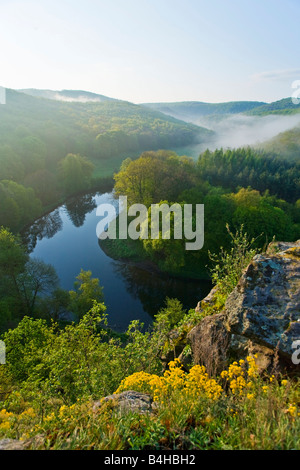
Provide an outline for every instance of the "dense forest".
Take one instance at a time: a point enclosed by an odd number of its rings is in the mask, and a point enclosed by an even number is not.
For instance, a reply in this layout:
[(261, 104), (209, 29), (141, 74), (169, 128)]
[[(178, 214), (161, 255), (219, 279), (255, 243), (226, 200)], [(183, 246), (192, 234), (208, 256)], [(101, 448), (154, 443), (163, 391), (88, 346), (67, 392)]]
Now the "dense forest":
[(6, 90), (6, 105), (1, 107), (0, 120), (0, 189), (2, 202), (0, 210), (0, 223), (16, 231), (35, 219), (48, 206), (62, 201), (66, 196), (93, 188), (103, 188), (104, 178), (111, 179), (113, 172), (117, 170), (123, 158), (127, 156), (137, 156), (143, 150), (181, 146), (200, 141), (210, 135), (210, 131), (169, 118), (161, 114), (133, 104), (116, 100), (108, 100), (103, 102), (69, 103), (36, 97), (11, 90)]
[(209, 252), (215, 252), (222, 246), (227, 250), (230, 242), (226, 227), (227, 224), (236, 231), (241, 225), (261, 248), (273, 239), (297, 240), (300, 236), (300, 188), (299, 184), (300, 166), (248, 149), (206, 151), (200, 155), (197, 161), (166, 151), (144, 153), (135, 161), (128, 159), (123, 162), (120, 172), (115, 175), (115, 187), (116, 195), (126, 195), (130, 204), (143, 202), (148, 208), (152, 204), (174, 203), (187, 204), (204, 204), (205, 210), (204, 248), (200, 251), (190, 252), (185, 250), (185, 240), (163, 240), (160, 235), (160, 240), (106, 240), (101, 243), (111, 256), (136, 259), (143, 258), (150, 259), (164, 271), (190, 277), (202, 277), (207, 275), (207, 266), (209, 262)]

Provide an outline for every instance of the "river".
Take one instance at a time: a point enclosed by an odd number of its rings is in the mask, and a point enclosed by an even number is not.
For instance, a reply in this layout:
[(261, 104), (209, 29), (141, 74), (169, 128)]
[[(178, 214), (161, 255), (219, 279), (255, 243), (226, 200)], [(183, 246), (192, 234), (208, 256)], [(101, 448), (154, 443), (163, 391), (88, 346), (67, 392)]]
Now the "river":
[(73, 289), (75, 280), (81, 269), (92, 271), (92, 277), (98, 278), (103, 289), (105, 303), (107, 307), (108, 321), (110, 327), (119, 332), (125, 331), (132, 320), (140, 320), (146, 328), (150, 326), (156, 313), (164, 306), (166, 297), (179, 299), (187, 309), (195, 307), (199, 301), (207, 295), (211, 288), (211, 284), (206, 281), (199, 281), (173, 278), (167, 275), (155, 273), (127, 262), (113, 260), (105, 254), (100, 245), (96, 233), (96, 227), (100, 219), (96, 215), (96, 209), (100, 204), (111, 203), (117, 208), (118, 204), (111, 193), (99, 194), (99, 193), (75, 197), (49, 214), (37, 220), (26, 233), (26, 240), (30, 249), (30, 257), (38, 258), (54, 266), (59, 277), (61, 287), (68, 290)]

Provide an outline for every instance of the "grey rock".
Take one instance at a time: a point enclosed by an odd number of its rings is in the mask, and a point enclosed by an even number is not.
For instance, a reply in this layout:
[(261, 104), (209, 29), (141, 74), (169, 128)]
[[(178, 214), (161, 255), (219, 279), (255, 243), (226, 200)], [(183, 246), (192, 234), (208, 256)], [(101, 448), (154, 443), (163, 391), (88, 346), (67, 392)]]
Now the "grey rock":
[(100, 401), (94, 403), (94, 410), (97, 410), (104, 402), (112, 401), (115, 408), (122, 412), (137, 412), (139, 413), (152, 412), (155, 408), (152, 397), (147, 394), (135, 391), (129, 390), (131, 391), (125, 391), (120, 393), (107, 396)]
[(206, 317), (188, 333), (187, 339), (190, 343), (193, 354), (194, 363), (204, 365), (210, 375), (220, 372), (225, 366), (227, 359), (228, 348), (230, 343), (231, 336), (225, 326), (225, 317), (223, 313), (222, 313)]
[(273, 350), (277, 349), (278, 354), (289, 359), (293, 353), (292, 345), (295, 340), (300, 339), (300, 292), (300, 258), (297, 254), (300, 250), (300, 241), (293, 244), (278, 244), (277, 249), (281, 250), (276, 252), (276, 246), (272, 245), (265, 256), (261, 255), (256, 256), (246, 269), (237, 286), (228, 297), (225, 305), (226, 327), (230, 332), (247, 338), (256, 343)]
[[(294, 341), (300, 340), (300, 240), (294, 243), (279, 242), (270, 244), (265, 255), (256, 255), (244, 271), (237, 286), (228, 297), (223, 311), (219, 314), (206, 317), (188, 334), (188, 340), (192, 349), (194, 363), (208, 365), (212, 372), (221, 368), (231, 359), (245, 358), (249, 353), (256, 353), (258, 357), (258, 364), (261, 371), (277, 367), (279, 372), (287, 372), (299, 375), (300, 366), (292, 364), (293, 345)], [(214, 289), (208, 297), (209, 306), (213, 301)], [(197, 306), (198, 310), (207, 302), (205, 300)]]
[(25, 442), (13, 439), (12, 439), (5, 438), (0, 440), (0, 451), (5, 450), (24, 450), (26, 446), (25, 443)]

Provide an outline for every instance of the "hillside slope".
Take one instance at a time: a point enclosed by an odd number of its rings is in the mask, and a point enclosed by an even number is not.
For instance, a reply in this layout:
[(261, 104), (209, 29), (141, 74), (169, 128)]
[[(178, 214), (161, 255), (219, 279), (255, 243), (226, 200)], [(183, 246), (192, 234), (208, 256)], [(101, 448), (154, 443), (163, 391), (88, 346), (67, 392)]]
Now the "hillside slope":
[(295, 105), (290, 97), (267, 104), (263, 104), (246, 112), (247, 115), (258, 116), (263, 116), (271, 114), (287, 115), (291, 114), (300, 113), (300, 103)]
[(260, 149), (261, 148), (265, 150), (276, 154), (284, 158), (288, 159), (292, 161), (299, 161), (300, 157), (300, 125), (293, 128), (284, 132), (279, 133), (278, 135), (260, 145)]
[(147, 103), (142, 104), (150, 109), (154, 109), (163, 113), (174, 117), (180, 119), (188, 121), (194, 121), (199, 117), (211, 115), (220, 116), (242, 113), (253, 109), (265, 104), (264, 102), (241, 101), (222, 103), (209, 103), (193, 101), (189, 101), (185, 102), (165, 103)]
[[(134, 152), (187, 145), (206, 139), (213, 133), (206, 129), (180, 121), (144, 107), (127, 102), (105, 98), (103, 102), (66, 102), (34, 96), (8, 89), (6, 93), (6, 104), (0, 107), (0, 136), (2, 145), (10, 145), (15, 153), (19, 152), (22, 139), (30, 136), (39, 139), (46, 152), (46, 158), (52, 162), (64, 157), (69, 152), (82, 154), (92, 159), (105, 159)], [(75, 99), (79, 92), (68, 92), (70, 99)]]

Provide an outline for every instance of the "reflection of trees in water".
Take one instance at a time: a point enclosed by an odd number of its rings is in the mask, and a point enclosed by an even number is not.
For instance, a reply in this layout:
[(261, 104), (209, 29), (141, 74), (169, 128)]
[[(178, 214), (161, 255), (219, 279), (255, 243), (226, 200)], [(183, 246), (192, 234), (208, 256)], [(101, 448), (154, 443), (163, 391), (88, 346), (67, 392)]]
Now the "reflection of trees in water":
[[(26, 231), (22, 235), (23, 242), (28, 246), (29, 254), (33, 251), (36, 245), (37, 241), (46, 238), (50, 239), (59, 231), (63, 229), (63, 223), (60, 214), (60, 207), (54, 211), (40, 218)], [(86, 214), (94, 210), (97, 206), (96, 202), (93, 195), (89, 195), (78, 196), (70, 199), (64, 206), (67, 213), (74, 226), (78, 227), (82, 226), (85, 220)]]
[(208, 294), (212, 287), (210, 282), (206, 281), (187, 280), (183, 279), (173, 278), (169, 276), (148, 271), (132, 264), (128, 264), (121, 262), (114, 262), (114, 269), (116, 274), (122, 277), (125, 282), (127, 290), (133, 297), (137, 298), (141, 301), (144, 311), (152, 316), (156, 315), (161, 308), (164, 307), (166, 298), (176, 298), (181, 301), (185, 309), (195, 308), (198, 302)]
[(62, 230), (63, 225), (62, 220), (60, 216), (59, 209), (57, 209), (51, 213), (44, 216), (37, 220), (30, 228), (30, 229), (23, 233), (22, 236), (23, 241), (27, 246), (30, 254), (34, 249), (38, 240), (45, 238), (51, 239), (58, 231)]
[(70, 199), (66, 202), (64, 207), (70, 219), (75, 227), (80, 227), (84, 224), (86, 215), (94, 210), (97, 206), (96, 202), (93, 195), (87, 194), (88, 195), (77, 196)]

